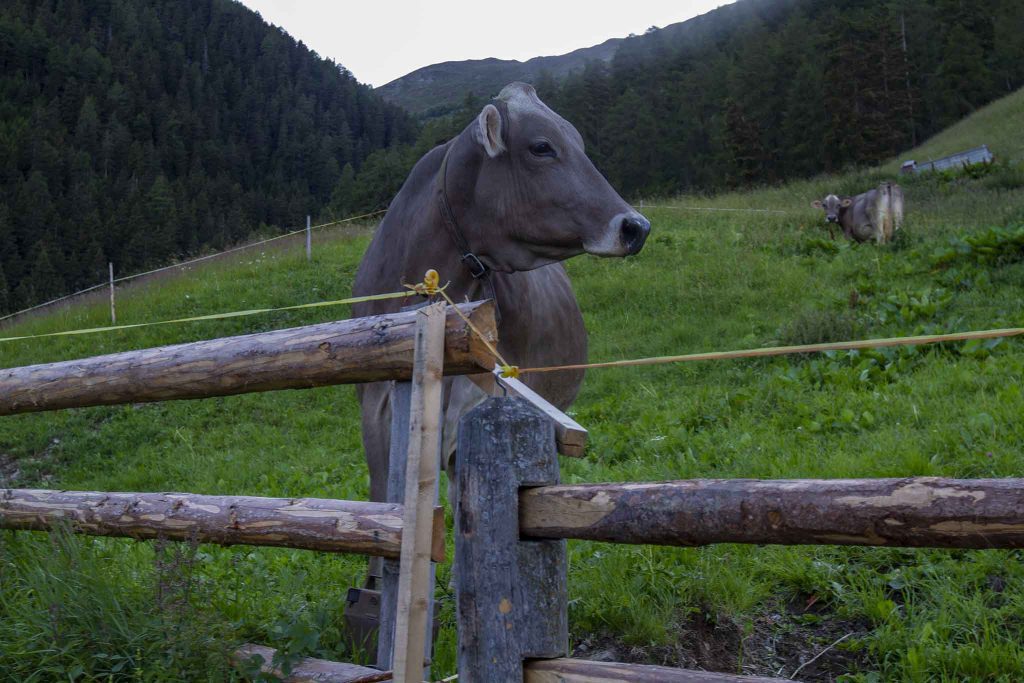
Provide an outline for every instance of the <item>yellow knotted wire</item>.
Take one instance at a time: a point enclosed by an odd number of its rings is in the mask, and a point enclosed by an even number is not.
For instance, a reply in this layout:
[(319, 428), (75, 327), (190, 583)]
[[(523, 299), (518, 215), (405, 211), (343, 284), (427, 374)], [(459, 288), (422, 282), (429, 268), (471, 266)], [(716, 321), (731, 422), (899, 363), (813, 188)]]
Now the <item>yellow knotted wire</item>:
[(423, 282), (413, 285), (407, 284), (403, 285), (413, 292), (426, 296), (441, 295), (457, 314), (467, 325), (499, 363), (502, 378), (517, 378), (519, 374), (519, 367), (508, 363), (493, 344), (457, 306), (446, 292), (449, 282), (444, 287), (439, 286), (440, 278), (438, 271), (429, 268), (425, 273)]

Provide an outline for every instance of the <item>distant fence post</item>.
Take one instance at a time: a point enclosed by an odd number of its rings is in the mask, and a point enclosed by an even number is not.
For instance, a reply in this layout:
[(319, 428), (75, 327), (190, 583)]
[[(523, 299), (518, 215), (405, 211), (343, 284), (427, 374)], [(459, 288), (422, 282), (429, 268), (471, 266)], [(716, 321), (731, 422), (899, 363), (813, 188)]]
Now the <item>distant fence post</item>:
[(306, 249), (307, 261), (311, 261), (311, 217), (307, 214), (306, 229)]
[(109, 291), (110, 301), (111, 323), (112, 325), (116, 325), (115, 294), (114, 274), (112, 262), (108, 262), (109, 272)]
[(517, 508), (520, 488), (553, 484), (559, 480), (553, 426), (549, 419), (526, 401), (516, 398), (491, 398), (470, 412), (460, 423), (456, 466), (455, 567), (458, 631), (458, 670), (461, 683), (523, 680), (523, 658), (560, 658), (567, 654), (568, 640), (565, 542), (556, 540), (520, 540)]

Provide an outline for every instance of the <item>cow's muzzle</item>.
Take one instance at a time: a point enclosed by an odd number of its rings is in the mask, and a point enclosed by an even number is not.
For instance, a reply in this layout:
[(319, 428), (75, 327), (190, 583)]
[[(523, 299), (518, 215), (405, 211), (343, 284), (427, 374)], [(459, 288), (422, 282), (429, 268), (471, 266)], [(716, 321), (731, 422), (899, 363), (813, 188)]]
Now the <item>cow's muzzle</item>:
[(838, 216), (836, 215), (828, 215), (826, 218), (827, 222), (832, 223), (838, 223)]
[(642, 248), (650, 232), (650, 222), (645, 218), (638, 214), (628, 214), (621, 219), (620, 226), (620, 240), (628, 255), (632, 255), (638, 253)]

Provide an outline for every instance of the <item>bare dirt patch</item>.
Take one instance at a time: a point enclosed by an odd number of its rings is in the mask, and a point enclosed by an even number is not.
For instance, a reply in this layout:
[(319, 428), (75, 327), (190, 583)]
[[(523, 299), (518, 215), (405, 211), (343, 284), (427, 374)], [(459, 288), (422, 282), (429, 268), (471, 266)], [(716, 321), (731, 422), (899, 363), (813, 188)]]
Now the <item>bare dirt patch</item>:
[(715, 672), (785, 678), (797, 675), (793, 680), (813, 682), (833, 682), (841, 675), (873, 667), (864, 647), (859, 643), (871, 630), (867, 621), (843, 619), (837, 616), (812, 596), (801, 596), (789, 603), (772, 605), (746, 627), (729, 618), (711, 616), (710, 610), (700, 610), (681, 623), (677, 642), (667, 646), (640, 647), (628, 645), (611, 636), (603, 634), (576, 634), (573, 656), (593, 660), (657, 665)]

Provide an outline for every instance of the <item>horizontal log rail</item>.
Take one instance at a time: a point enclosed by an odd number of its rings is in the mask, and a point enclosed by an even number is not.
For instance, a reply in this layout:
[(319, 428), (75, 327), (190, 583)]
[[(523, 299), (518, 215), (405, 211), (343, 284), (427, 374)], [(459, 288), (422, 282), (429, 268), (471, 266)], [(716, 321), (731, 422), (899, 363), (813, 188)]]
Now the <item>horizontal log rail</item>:
[[(117, 493), (62, 491), (27, 489), (0, 489), (0, 529), (51, 531), (65, 523), (74, 531), (88, 535), (203, 542), (224, 545), (274, 546), (329, 552), (339, 552), (398, 558), (401, 546), (403, 505), (308, 498), (275, 498), (201, 495), (177, 493)], [(436, 561), (444, 561), (443, 532), (434, 542), (431, 554)]]
[(540, 538), (568, 538), (623, 543), (692, 546), (719, 543), (855, 545), (960, 548), (1024, 548), (1024, 479), (993, 479), (961, 480), (924, 477), (897, 479), (809, 480), (699, 480), (645, 483), (563, 485), (524, 489), (520, 494), (520, 524), (522, 536)]
[(580, 659), (561, 658), (557, 659), (527, 661), (524, 666), (524, 683), (730, 683), (781, 683), (784, 679), (758, 677), (679, 669), (669, 667), (594, 661)]
[[(253, 334), (126, 352), (91, 358), (0, 370), (0, 415), (89, 406), (200, 398), (285, 389), (310, 388), (338, 384), (410, 379), (412, 375), (415, 311), (408, 311)], [(490, 372), (495, 363), (483, 343), (457, 313), (449, 309), (446, 319), (444, 373), (450, 375)], [(458, 307), (493, 344), (497, 339), (492, 301), (461, 303)]]
[(249, 664), (253, 664), (258, 671), (287, 683), (376, 683), (393, 680), (392, 672), (379, 670), (351, 664), (311, 658), (304, 658), (292, 664), (287, 675), (281, 668), (273, 665), (273, 659), (277, 651), (269, 647), (253, 644), (246, 644), (233, 652), (230, 659), (234, 667), (244, 669)]

